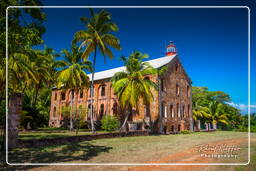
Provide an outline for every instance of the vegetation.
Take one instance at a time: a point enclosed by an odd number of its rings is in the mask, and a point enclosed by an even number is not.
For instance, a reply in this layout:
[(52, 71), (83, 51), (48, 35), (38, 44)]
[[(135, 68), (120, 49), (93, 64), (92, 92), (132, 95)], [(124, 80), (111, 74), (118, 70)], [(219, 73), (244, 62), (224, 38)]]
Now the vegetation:
[[(81, 18), (81, 22), (85, 23), (86, 29), (82, 30), (75, 33), (73, 43), (81, 42), (80, 48), (81, 47), (85, 47), (82, 57), (86, 60), (93, 51), (94, 53), (93, 59), (92, 74), (92, 78), (91, 83), (90, 92), (93, 98), (94, 93), (93, 84), (94, 86), (94, 77), (96, 61), (97, 53), (98, 50), (104, 56), (104, 60), (106, 60), (106, 56), (113, 59), (113, 55), (110, 49), (110, 47), (119, 50), (121, 49), (120, 43), (118, 38), (111, 34), (113, 32), (117, 32), (118, 28), (116, 24), (114, 24), (111, 20), (111, 15), (107, 12), (105, 10), (101, 10), (100, 12), (95, 14), (93, 10), (91, 8), (90, 10), (91, 18), (83, 17)], [(95, 132), (95, 129), (93, 119), (93, 107), (91, 107), (90, 114), (90, 116), (92, 132)], [(91, 100), (91, 104), (93, 104), (93, 99), (92, 97)]]
[(122, 111), (127, 111), (125, 115), (125, 119), (120, 130), (124, 129), (129, 116), (131, 115), (133, 107), (138, 110), (139, 101), (143, 100), (142, 101), (144, 105), (148, 105), (153, 99), (153, 95), (152, 90), (153, 89), (157, 90), (157, 84), (146, 76), (150, 74), (155, 75), (157, 74), (157, 70), (153, 68), (150, 64), (146, 62), (142, 62), (143, 59), (148, 58), (148, 54), (143, 54), (140, 52), (134, 52), (127, 58), (121, 57), (126, 67), (126, 71), (122, 72), (118, 72), (113, 76), (111, 80), (114, 93), (116, 94), (119, 101), (120, 107), (124, 110)]
[[(209, 124), (213, 124), (213, 128), (217, 128), (227, 130), (231, 130), (248, 131), (248, 115), (242, 115), (241, 112), (237, 109), (229, 105), (228, 103), (230, 99), (229, 95), (223, 92), (219, 91), (210, 91), (205, 87), (193, 87), (192, 89), (193, 115), (193, 119), (196, 120), (200, 120), (201, 122), (206, 124), (206, 129), (209, 129)], [(251, 127), (252, 127), (251, 131), (255, 131), (255, 114), (251, 114)]]
[(91, 62), (86, 60), (87, 59), (83, 60), (82, 57), (82, 52), (79, 51), (78, 47), (77, 47), (73, 45), (70, 53), (68, 50), (63, 50), (62, 53), (64, 54), (63, 59), (56, 62), (56, 67), (60, 68), (61, 69), (57, 71), (57, 81), (56, 79), (58, 89), (63, 89), (70, 92), (71, 96), (70, 107), (71, 105), (70, 116), (70, 129), (73, 129), (73, 118), (72, 113), (74, 94), (78, 94), (80, 92), (78, 91), (83, 91), (83, 88), (89, 87), (89, 78), (86, 73), (85, 71), (91, 71)]
[(102, 120), (101, 121), (101, 126), (102, 130), (109, 131), (107, 132), (112, 132), (116, 130), (120, 127), (120, 121), (114, 116), (104, 116)]

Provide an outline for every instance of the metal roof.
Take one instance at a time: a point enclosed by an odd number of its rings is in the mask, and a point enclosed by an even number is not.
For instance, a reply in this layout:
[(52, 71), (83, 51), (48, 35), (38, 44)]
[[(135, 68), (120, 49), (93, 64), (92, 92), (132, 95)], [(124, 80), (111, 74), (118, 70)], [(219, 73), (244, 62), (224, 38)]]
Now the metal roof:
[[(111, 69), (98, 72), (97, 71), (94, 75), (94, 80), (99, 80), (113, 77), (115, 73), (124, 71), (126, 70), (125, 66), (121, 66), (123, 67), (119, 67)], [(144, 62), (148, 62), (151, 66), (155, 68), (159, 68), (159, 67), (163, 66), (171, 61), (176, 55), (175, 53), (174, 55), (162, 57), (155, 59), (147, 61)], [(91, 80), (92, 74), (88, 74), (88, 75), (90, 79), (91, 82)]]

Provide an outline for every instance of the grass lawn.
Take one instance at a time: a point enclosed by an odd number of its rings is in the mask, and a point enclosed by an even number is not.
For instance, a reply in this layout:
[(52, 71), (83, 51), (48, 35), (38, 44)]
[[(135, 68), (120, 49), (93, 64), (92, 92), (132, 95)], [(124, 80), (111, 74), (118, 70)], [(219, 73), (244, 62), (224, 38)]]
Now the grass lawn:
[[(218, 131), (216, 132), (199, 132), (190, 134), (166, 135), (151, 136), (129, 137), (106, 139), (101, 139), (68, 144), (64, 145), (56, 145), (38, 148), (17, 148), (9, 152), (9, 162), (14, 163), (23, 163), (25, 162), (38, 163), (71, 162), (110, 163), (120, 162), (125, 163), (143, 163), (158, 160), (159, 158), (191, 148), (198, 144), (211, 142), (220, 140), (242, 138), (247, 138), (247, 132), (238, 132)], [(245, 143), (242, 148), (242, 153), (247, 154), (247, 144)], [(238, 160), (241, 162), (247, 162), (246, 154)], [(231, 163), (235, 161), (227, 161)], [(253, 134), (254, 138), (256, 134)]]
[[(34, 131), (23, 131), (19, 132), (19, 134), (18, 138), (22, 140), (37, 139), (48, 139), (62, 137), (75, 136), (76, 134), (75, 130), (71, 131), (67, 129), (61, 128), (41, 128)], [(78, 135), (88, 135), (93, 134), (87, 129), (80, 129), (78, 133)], [(104, 131), (97, 131), (97, 133), (107, 133)]]

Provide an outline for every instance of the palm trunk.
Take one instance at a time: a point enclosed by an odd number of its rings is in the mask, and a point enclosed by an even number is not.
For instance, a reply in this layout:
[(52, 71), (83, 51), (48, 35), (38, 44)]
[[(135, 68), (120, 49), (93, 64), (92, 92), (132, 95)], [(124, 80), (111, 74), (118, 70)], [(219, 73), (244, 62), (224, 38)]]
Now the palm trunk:
[[(125, 127), (130, 114), (129, 110), (122, 125), (120, 129), (121, 132)], [(127, 129), (125, 129), (125, 132), (127, 132)]]
[(163, 113), (162, 109), (161, 98), (161, 91), (160, 86), (162, 86), (160, 82), (159, 75), (158, 78), (158, 88), (159, 86), (158, 95), (158, 101), (159, 105), (158, 103), (159, 109), (159, 125), (160, 123), (159, 128), (159, 133), (162, 134), (163, 132), (162, 113)]
[(97, 48), (95, 47), (94, 57), (93, 60), (93, 64), (92, 77), (90, 90), (91, 96), (91, 106), (90, 110), (91, 124), (92, 133), (94, 134), (96, 132), (95, 130), (93, 116), (93, 105), (94, 91), (94, 87), (93, 89), (94, 83), (94, 75), (95, 71), (96, 59), (96, 54)]
[(70, 117), (70, 132), (73, 128), (73, 122), (72, 117), (73, 103), (73, 90), (71, 90), (71, 104)]

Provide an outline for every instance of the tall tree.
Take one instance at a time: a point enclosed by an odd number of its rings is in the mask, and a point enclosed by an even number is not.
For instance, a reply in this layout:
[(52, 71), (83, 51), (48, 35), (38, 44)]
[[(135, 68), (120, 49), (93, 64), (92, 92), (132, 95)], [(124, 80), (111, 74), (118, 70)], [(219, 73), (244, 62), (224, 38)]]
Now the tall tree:
[(121, 58), (125, 65), (126, 71), (121, 72), (117, 72), (111, 79), (112, 85), (114, 92), (117, 96), (121, 108), (128, 112), (125, 115), (125, 119), (120, 129), (121, 131), (125, 126), (127, 121), (132, 112), (131, 111), (132, 108), (136, 108), (138, 110), (139, 101), (142, 100), (143, 104), (146, 105), (150, 103), (153, 99), (153, 90), (157, 90), (158, 88), (157, 84), (145, 76), (150, 75), (155, 75), (158, 73), (157, 69), (153, 68), (149, 63), (141, 61), (146, 58), (148, 58), (148, 55), (137, 52), (133, 52), (128, 58), (122, 57)]
[[(92, 71), (91, 62), (86, 60), (82, 60), (82, 52), (80, 52), (78, 47), (74, 46), (73, 45), (71, 51), (65, 50), (62, 51), (64, 59), (56, 62), (56, 67), (58, 67), (57, 78), (57, 87), (58, 89), (62, 88), (66, 89), (71, 90), (71, 108), (73, 104), (74, 93), (78, 93), (78, 91), (83, 89), (84, 88), (89, 86), (89, 78), (86, 73), (85, 71)], [(70, 129), (73, 129), (72, 114), (72, 108), (70, 111)]]
[(223, 104), (217, 101), (213, 101), (211, 102), (210, 102), (208, 107), (210, 116), (209, 120), (211, 121), (214, 127), (214, 129), (216, 129), (219, 122), (227, 125), (229, 124), (228, 116), (229, 114), (225, 112)]
[[(93, 87), (94, 83), (94, 77), (96, 61), (97, 53), (98, 50), (104, 57), (104, 61), (106, 61), (106, 56), (113, 59), (113, 55), (110, 49), (110, 47), (114, 48), (118, 50), (121, 50), (119, 39), (111, 33), (116, 31), (117, 33), (118, 29), (117, 25), (112, 22), (110, 13), (106, 12), (105, 10), (101, 10), (100, 12), (95, 14), (91, 8), (90, 11), (91, 16), (90, 18), (84, 17), (81, 18), (81, 23), (82, 21), (85, 25), (86, 29), (84, 30), (79, 31), (75, 33), (73, 43), (81, 42), (80, 48), (85, 47), (84, 51), (82, 55), (83, 58), (86, 59), (88, 58), (90, 54), (94, 52), (93, 61), (92, 74), (90, 92), (92, 96), (91, 101), (91, 106), (93, 106), (93, 99), (94, 91)], [(95, 130), (93, 118), (93, 107), (91, 107), (90, 113), (92, 132), (95, 133)]]

